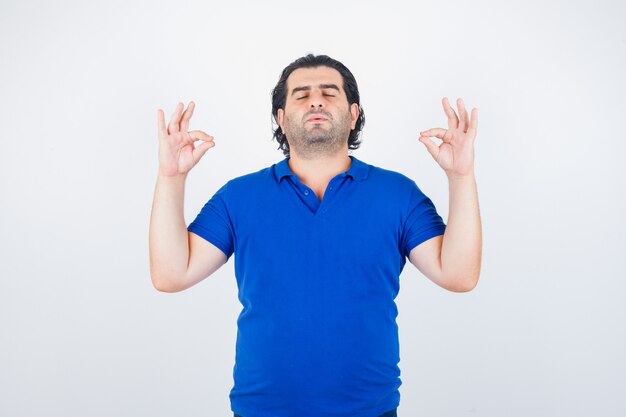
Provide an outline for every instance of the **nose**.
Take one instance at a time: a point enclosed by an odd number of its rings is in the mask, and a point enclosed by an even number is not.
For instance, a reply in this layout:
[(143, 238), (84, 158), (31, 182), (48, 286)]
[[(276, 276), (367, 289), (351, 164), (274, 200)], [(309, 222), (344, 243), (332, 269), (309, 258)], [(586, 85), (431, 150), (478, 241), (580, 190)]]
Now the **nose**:
[(322, 94), (318, 93), (311, 92), (310, 97), (310, 108), (313, 109), (320, 109), (324, 107), (324, 100), (322, 96)]

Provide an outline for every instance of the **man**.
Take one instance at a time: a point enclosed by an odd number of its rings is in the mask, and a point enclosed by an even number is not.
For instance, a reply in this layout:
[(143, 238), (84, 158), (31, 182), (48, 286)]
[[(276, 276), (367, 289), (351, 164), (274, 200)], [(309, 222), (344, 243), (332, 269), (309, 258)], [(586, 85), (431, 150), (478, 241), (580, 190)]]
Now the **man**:
[[(347, 153), (359, 146), (358, 136), (365, 120), (355, 79), (345, 66), (331, 57), (307, 55), (287, 66), (273, 92), (274, 135), (286, 158), (270, 167), (230, 180), (213, 195), (187, 229), (183, 215), (183, 193), (186, 174), (215, 143), (212, 137), (199, 130), (187, 131), (195, 105), (192, 101), (184, 112), (180, 102), (166, 129), (163, 112), (158, 109), (159, 171), (150, 226), (151, 278), (159, 291), (174, 292), (184, 290), (212, 274), (234, 254), (238, 297), (244, 308), (239, 316), (231, 407), (236, 416), (253, 417), (395, 416), (400, 399), (399, 352), (395, 297), (399, 290), (399, 276), (407, 259), (431, 280), (446, 289), (460, 293), (474, 288), (479, 278), (482, 240), (473, 163), (473, 148), (477, 127), (477, 109), (468, 118), (462, 100), (458, 100), (459, 117), (444, 97), (443, 102), (449, 129), (434, 128), (421, 132), (419, 139), (449, 177), (450, 207), (447, 227), (429, 198), (422, 193), (414, 181), (399, 173), (368, 164)], [(433, 135), (443, 141), (439, 146), (432, 141)]]

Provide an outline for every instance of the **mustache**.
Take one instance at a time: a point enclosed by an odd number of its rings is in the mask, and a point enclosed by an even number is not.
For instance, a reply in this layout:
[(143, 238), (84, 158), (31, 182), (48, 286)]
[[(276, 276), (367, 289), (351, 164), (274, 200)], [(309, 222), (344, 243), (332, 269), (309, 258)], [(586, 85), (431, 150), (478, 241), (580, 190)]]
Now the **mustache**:
[(328, 119), (328, 120), (332, 120), (332, 115), (323, 111), (314, 111), (306, 114), (305, 113), (304, 119), (305, 121), (309, 119), (311, 117), (317, 115), (321, 115)]

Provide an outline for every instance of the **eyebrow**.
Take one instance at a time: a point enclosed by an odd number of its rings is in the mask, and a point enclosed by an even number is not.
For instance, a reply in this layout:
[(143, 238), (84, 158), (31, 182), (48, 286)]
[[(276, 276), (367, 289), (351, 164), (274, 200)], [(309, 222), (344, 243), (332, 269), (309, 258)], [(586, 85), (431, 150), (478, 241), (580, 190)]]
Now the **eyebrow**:
[[(338, 86), (334, 84), (320, 84), (317, 86), (321, 89), (334, 89), (340, 92), (340, 90)], [(311, 90), (311, 86), (301, 86), (293, 89), (291, 95), (293, 96), (296, 92), (303, 91), (309, 91)]]

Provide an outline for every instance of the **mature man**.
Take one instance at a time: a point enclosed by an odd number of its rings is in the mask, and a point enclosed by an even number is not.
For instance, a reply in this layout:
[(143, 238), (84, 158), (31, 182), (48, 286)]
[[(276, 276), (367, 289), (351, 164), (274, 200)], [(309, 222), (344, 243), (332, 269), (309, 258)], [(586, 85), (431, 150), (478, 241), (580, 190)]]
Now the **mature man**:
[[(477, 127), (477, 109), (473, 109), (469, 119), (461, 98), (458, 102), (459, 118), (444, 97), (443, 106), (448, 119), (448, 129), (436, 128), (420, 132), (420, 140), (449, 178), (450, 208), (446, 227), (430, 199), (421, 192), (414, 181), (399, 173), (370, 165), (349, 154), (349, 149), (357, 149), (364, 116), (356, 81), (346, 66), (327, 56), (306, 55), (285, 68), (273, 92), (274, 135), (285, 158), (272, 166), (228, 181), (210, 199), (187, 228), (183, 215), (183, 191), (187, 173), (214, 144), (213, 138), (200, 130), (188, 131), (195, 104), (179, 104), (166, 128), (162, 110), (158, 109), (159, 171), (150, 226), (150, 255), (152, 284), (162, 292), (182, 291), (212, 274), (234, 254), (238, 296), (243, 308), (239, 316), (231, 407), (236, 416), (255, 417), (395, 416), (400, 399), (400, 379), (396, 297), (399, 290), (399, 277), (407, 259), (431, 280), (445, 289), (461, 293), (475, 288), (480, 272), (482, 237), (473, 164), (473, 148)], [(430, 137), (441, 138), (442, 144), (436, 145)]]

